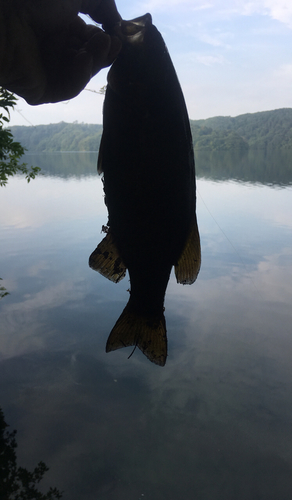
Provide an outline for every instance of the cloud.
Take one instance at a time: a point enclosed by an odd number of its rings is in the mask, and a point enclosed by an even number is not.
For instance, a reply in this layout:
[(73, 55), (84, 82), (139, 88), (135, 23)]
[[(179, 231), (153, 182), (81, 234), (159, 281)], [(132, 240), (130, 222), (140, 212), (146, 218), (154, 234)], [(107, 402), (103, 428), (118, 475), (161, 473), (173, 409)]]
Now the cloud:
[(213, 7), (213, 4), (209, 2), (208, 3), (204, 3), (200, 5), (196, 5), (192, 7), (192, 11), (197, 11), (209, 9)]
[(292, 28), (292, 4), (290, 0), (277, 0), (276, 2), (273, 0), (263, 0), (258, 3), (263, 3), (264, 8), (267, 10), (268, 15), (274, 19), (279, 21), (285, 24), (290, 28)]
[(214, 14), (215, 13), (221, 17), (230, 18), (236, 16), (250, 16), (255, 14), (259, 15), (268, 16), (275, 20), (285, 24), (290, 28), (292, 28), (292, 4), (291, 0), (261, 0), (256, 0), (248, 2), (241, 0), (213, 0), (212, 2), (187, 0), (149, 0), (142, 4), (145, 9), (154, 12), (161, 11), (165, 9), (180, 10), (178, 11), (185, 10), (186, 7), (191, 11), (197, 11), (208, 10)]
[(290, 86), (292, 82), (292, 64), (283, 64), (275, 71), (274, 75), (276, 78), (285, 79), (285, 82)]
[(199, 40), (205, 43), (214, 47), (219, 47), (230, 48), (230, 45), (227, 44), (221, 39), (226, 38), (229, 36), (227, 33), (221, 33), (214, 35), (216, 36), (206, 33), (202, 34), (198, 35)]
[[(86, 293), (84, 280), (70, 280), (62, 281), (53, 285), (46, 286), (41, 290), (34, 293), (27, 293), (20, 302), (8, 303), (4, 303), (1, 321), (1, 328), (6, 334), (1, 337), (1, 355), (2, 359), (21, 355), (32, 351), (41, 350), (45, 348), (48, 337), (53, 336), (55, 329), (44, 321), (44, 311), (48, 312), (66, 305), (72, 307), (80, 307), (80, 304), (84, 299)], [(28, 276), (37, 276), (36, 267), (32, 267), (28, 272)], [(44, 261), (38, 265), (39, 271), (47, 268), (48, 263)]]
[(210, 55), (204, 55), (198, 54), (194, 56), (194, 57), (196, 61), (206, 66), (211, 66), (215, 64), (223, 64), (226, 62), (225, 58), (221, 55), (216, 56)]
[(142, 2), (142, 8), (150, 11), (151, 12), (159, 11), (164, 9), (166, 7), (170, 8), (179, 6), (180, 7), (187, 5), (193, 4), (192, 0), (149, 0), (145, 2)]
[[(43, 226), (45, 222), (49, 223), (59, 223), (59, 221), (66, 219), (67, 221), (81, 219), (88, 219), (88, 214), (91, 213), (93, 202), (100, 213), (106, 213), (103, 198), (103, 191), (102, 184), (96, 175), (93, 179), (80, 181), (73, 178), (55, 181), (57, 180), (53, 178), (40, 176), (28, 185), (23, 177), (17, 177), (9, 180), (9, 186), (1, 192), (3, 206), (10, 206), (9, 211), (4, 211), (0, 212), (0, 223), (7, 227), (28, 228), (35, 228)], [(75, 202), (82, 196), (83, 189), (86, 193), (86, 202), (81, 205)], [(13, 198), (13, 204), (9, 203)], [(30, 204), (26, 201), (30, 199)]]

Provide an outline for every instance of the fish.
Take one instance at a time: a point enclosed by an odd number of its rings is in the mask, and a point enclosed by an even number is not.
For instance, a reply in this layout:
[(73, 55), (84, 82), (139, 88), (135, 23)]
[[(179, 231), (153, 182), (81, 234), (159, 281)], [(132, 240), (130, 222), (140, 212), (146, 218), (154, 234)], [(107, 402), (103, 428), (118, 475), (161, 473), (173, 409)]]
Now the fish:
[(201, 263), (200, 239), (196, 215), (196, 188), (194, 155), (191, 131), (186, 105), (179, 81), (164, 41), (158, 29), (153, 25), (151, 14), (146, 14), (130, 21), (121, 20), (114, 28), (114, 33), (122, 40), (122, 49), (109, 70), (103, 110), (103, 130), (98, 159), (98, 171), (103, 177), (105, 201), (108, 211), (108, 222), (104, 229), (106, 234), (89, 259), (89, 266), (117, 284), (124, 278), (128, 269), (130, 281), (130, 296), (127, 304), (109, 335), (106, 345), (106, 352), (129, 346), (138, 347), (151, 362), (161, 366), (165, 366), (167, 355), (167, 336), (164, 309), (165, 294), (173, 266), (177, 282), (183, 284), (192, 284), (197, 279)]

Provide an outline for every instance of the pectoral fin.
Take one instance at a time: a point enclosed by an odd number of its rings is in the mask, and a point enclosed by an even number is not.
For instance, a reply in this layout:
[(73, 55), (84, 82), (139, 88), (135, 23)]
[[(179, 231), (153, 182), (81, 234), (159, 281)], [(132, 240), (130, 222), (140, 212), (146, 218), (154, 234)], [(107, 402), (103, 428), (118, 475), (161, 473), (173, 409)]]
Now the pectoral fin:
[(89, 265), (93, 270), (97, 271), (105, 277), (114, 282), (117, 283), (126, 276), (126, 267), (123, 263), (113, 239), (112, 235), (109, 231), (103, 240), (102, 240), (94, 251), (89, 258)]
[(150, 361), (158, 365), (163, 366), (165, 365), (167, 354), (167, 345), (166, 328), (164, 315), (159, 318), (150, 318), (139, 315), (132, 311), (131, 312), (127, 306), (126, 307), (110, 333), (106, 346), (106, 352), (117, 350), (117, 349), (129, 346), (137, 346)]
[(201, 257), (200, 238), (197, 223), (196, 214), (191, 225), (191, 226), (189, 235), (182, 253), (175, 268), (175, 272), (176, 278), (178, 283), (185, 284), (192, 284), (196, 279), (198, 275), (200, 269), (201, 263)]

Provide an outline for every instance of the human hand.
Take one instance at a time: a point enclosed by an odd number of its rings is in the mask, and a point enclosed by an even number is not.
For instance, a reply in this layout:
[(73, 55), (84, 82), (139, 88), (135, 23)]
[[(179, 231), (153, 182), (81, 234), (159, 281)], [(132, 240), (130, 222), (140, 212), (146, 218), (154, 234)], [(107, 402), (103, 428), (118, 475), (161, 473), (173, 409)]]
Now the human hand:
[(121, 43), (118, 38), (107, 34), (96, 26), (88, 25), (78, 16), (79, 12), (89, 14), (96, 22), (107, 25), (116, 23), (120, 18), (113, 0), (8, 0), (0, 0), (0, 85), (22, 97), (31, 105), (67, 100), (78, 95), (92, 77), (102, 68), (109, 66), (115, 59), (121, 47)]

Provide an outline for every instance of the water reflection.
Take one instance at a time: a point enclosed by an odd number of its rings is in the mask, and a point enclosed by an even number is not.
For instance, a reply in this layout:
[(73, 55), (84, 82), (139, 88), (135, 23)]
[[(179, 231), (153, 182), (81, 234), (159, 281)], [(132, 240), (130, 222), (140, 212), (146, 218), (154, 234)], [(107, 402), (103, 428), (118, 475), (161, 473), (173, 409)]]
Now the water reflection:
[(17, 461), (16, 450), (17, 446), (16, 437), (16, 430), (11, 432), (6, 429), (10, 426), (5, 422), (3, 412), (0, 407), (0, 454), (1, 458), (0, 477), (0, 491), (2, 500), (8, 500), (14, 498), (18, 498), (22, 500), (30, 500), (33, 498), (40, 500), (49, 500), (60, 499), (63, 495), (55, 488), (50, 487), (49, 491), (45, 494), (41, 493), (38, 488), (38, 484), (42, 479), (45, 473), (49, 470), (44, 462), (39, 462), (32, 472), (22, 467), (17, 465)]
[(250, 149), (247, 151), (241, 150), (209, 152), (207, 151), (196, 151), (196, 169), (197, 175), (210, 179), (222, 181), (223, 180), (233, 179), (245, 182), (259, 183), (267, 185), (275, 185), (284, 186), (292, 183), (292, 155), (290, 150), (254, 150)]
[[(207, 179), (220, 181), (233, 179), (245, 182), (258, 183), (266, 185), (287, 186), (292, 183), (292, 154), (291, 150), (255, 150), (251, 149), (247, 151), (236, 150), (226, 151), (195, 151), (197, 177), (203, 177)], [(33, 162), (34, 166), (40, 164), (45, 175), (56, 175), (63, 178), (75, 176), (76, 177), (81, 177), (85, 175), (96, 175), (96, 164), (97, 152), (57, 153), (30, 153), (25, 156), (25, 161), (29, 162)]]
[(86, 176), (92, 175), (96, 176), (97, 152), (65, 152), (43, 153), (26, 153), (24, 157), (24, 162), (33, 162), (33, 165), (41, 165), (42, 173), (47, 176), (56, 176), (60, 178), (70, 178), (74, 177), (79, 178)]
[[(104, 345), (114, 320), (122, 311), (128, 296), (128, 283), (116, 285), (91, 272), (87, 265), (87, 259), (106, 216), (101, 185), (95, 174), (96, 164), (90, 161), (85, 167), (90, 175), (63, 178), (49, 173), (27, 185), (21, 179), (14, 179), (1, 194), (6, 213), (1, 212), (1, 285), (11, 293), (1, 301), (0, 374), (1, 405), (12, 428), (18, 428), (18, 461), (30, 471), (41, 458), (51, 468), (42, 481), (45, 492), (52, 484), (64, 492), (63, 499), (74, 500), (117, 500), (195, 498), (201, 500), (232, 500), (237, 499), (290, 500), (292, 495), (291, 420), (292, 411), (291, 324), (292, 279), (291, 222), (292, 204), (291, 187), (281, 187), (281, 180), (273, 186), (231, 181), (220, 182), (204, 178), (198, 180), (198, 214), (203, 252), (202, 268), (195, 287), (179, 287), (172, 275), (166, 298), (168, 322), (169, 356), (164, 370), (150, 364), (139, 351), (128, 361), (124, 349), (106, 356)], [(55, 172), (62, 167), (53, 159)]]
[[(10, 293), (8, 292), (7, 292), (6, 288), (2, 286), (0, 286), (0, 300), (2, 299)], [(0, 281), (2, 281), (2, 278), (0, 278)]]

